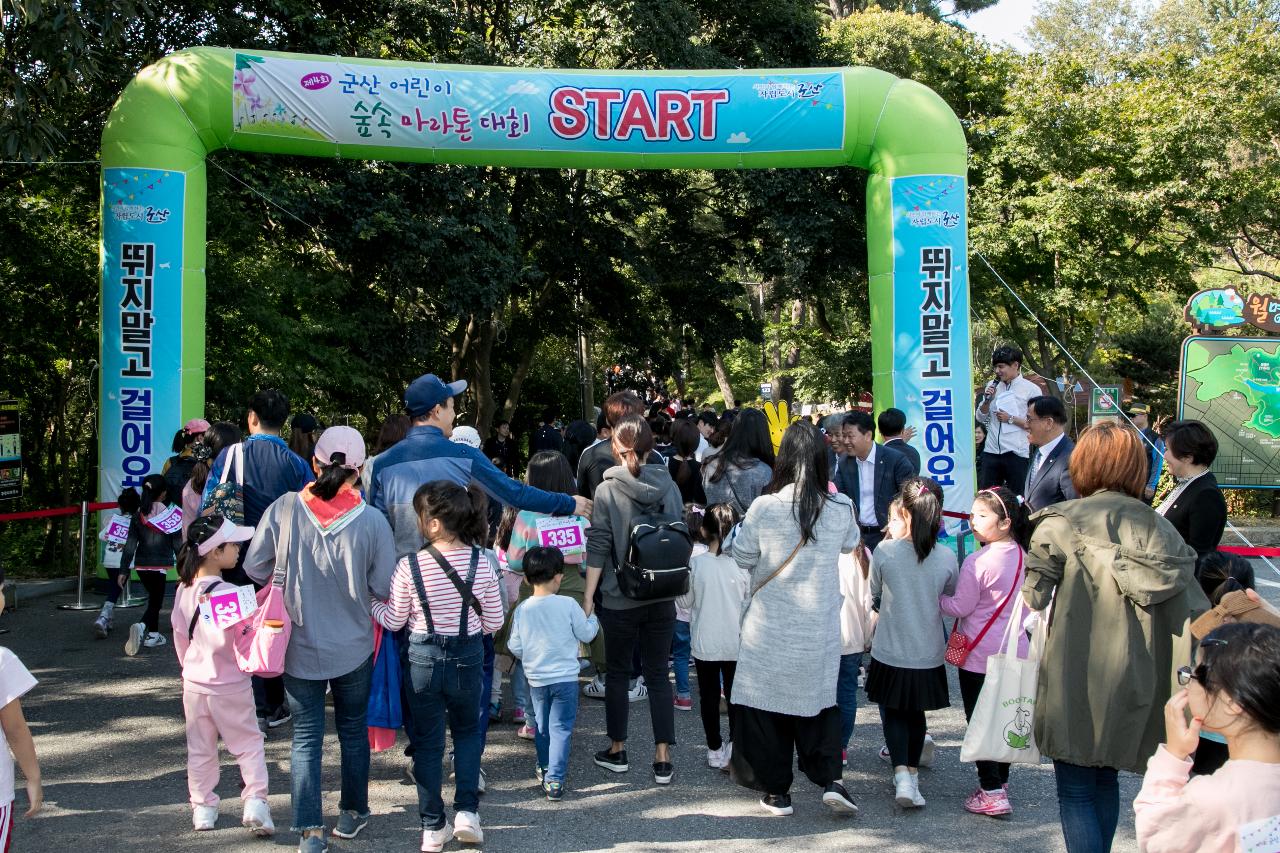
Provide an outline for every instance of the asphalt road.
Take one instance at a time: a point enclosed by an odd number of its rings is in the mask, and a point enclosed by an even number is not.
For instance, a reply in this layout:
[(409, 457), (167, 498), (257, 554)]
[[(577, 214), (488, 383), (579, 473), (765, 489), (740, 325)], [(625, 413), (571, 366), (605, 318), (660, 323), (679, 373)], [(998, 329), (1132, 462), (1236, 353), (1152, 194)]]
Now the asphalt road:
[[(705, 742), (697, 713), (677, 713), (676, 777), (671, 787), (657, 787), (648, 772), (650, 731), (645, 705), (632, 705), (631, 773), (616, 776), (592, 765), (590, 755), (605, 744), (603, 702), (582, 699), (565, 801), (555, 805), (542, 798), (533, 778), (533, 745), (516, 738), (514, 726), (506, 722), (491, 728), (484, 764), (490, 784), (480, 810), (488, 851), (696, 851), (836, 850), (955, 851), (1063, 850), (1051, 766), (1015, 766), (1011, 779), (1014, 815), (997, 820), (967, 814), (961, 804), (977, 783), (973, 768), (958, 761), (964, 718), (952, 674), (952, 708), (929, 714), (929, 727), (940, 748), (935, 766), (920, 775), (927, 808), (903, 813), (893, 806), (891, 770), (875, 756), (882, 742), (875, 708), (860, 707), (845, 783), (862, 810), (854, 817), (831, 815), (819, 804), (820, 792), (800, 776), (793, 791), (795, 815), (779, 819), (762, 813), (754, 796), (705, 766)], [(289, 827), (289, 727), (275, 730), (267, 743), (273, 815), (281, 830), (273, 840), (254, 840), (239, 824), (238, 772), (224, 753), (219, 829), (192, 833), (185, 784), (185, 752), (179, 671), (171, 645), (129, 659), (122, 652), (125, 632), (119, 627), (107, 642), (94, 639), (90, 627), (94, 614), (55, 610), (59, 597), (34, 601), (0, 618), (0, 642), (15, 651), (41, 682), (22, 702), (33, 731), (44, 774), (46, 807), (35, 819), (21, 818), (25, 797), (20, 779), (14, 851), (98, 850), (264, 851), (298, 843)], [(405, 762), (399, 748), (374, 756), (370, 784), (372, 823), (355, 841), (332, 840), (334, 851), (418, 850), (416, 790), (402, 781)], [(1114, 851), (1136, 851), (1131, 805), (1141, 778), (1121, 773), (1121, 818)], [(324, 778), (326, 819), (330, 828), (337, 812), (338, 750), (330, 721)], [(1280, 579), (1259, 562), (1260, 591), (1280, 604)], [(117, 612), (117, 626), (139, 610)]]

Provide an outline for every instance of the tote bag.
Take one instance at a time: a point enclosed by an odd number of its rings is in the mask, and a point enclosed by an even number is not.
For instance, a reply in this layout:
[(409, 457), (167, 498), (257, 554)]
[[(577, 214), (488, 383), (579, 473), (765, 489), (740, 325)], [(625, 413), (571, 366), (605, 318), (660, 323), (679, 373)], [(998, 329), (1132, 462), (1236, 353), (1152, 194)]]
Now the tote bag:
[(242, 672), (267, 678), (283, 675), (292, 623), (285, 606), (284, 589), (287, 567), (286, 561), (292, 524), (299, 498), (296, 493), (290, 493), (282, 503), (279, 526), (277, 533), (275, 567), (272, 581), (257, 592), (258, 608), (249, 619), (237, 626), (239, 630), (234, 643), (238, 666)]
[[(244, 444), (239, 442), (228, 450), (220, 480), (211, 491), (208, 506), (220, 515), (238, 525), (244, 525), (244, 481), (243, 460)], [(233, 466), (236, 470), (235, 475), (229, 479)]]
[(1018, 656), (1018, 647), (1028, 609), (1022, 596), (1017, 595), (1018, 601), (1006, 627), (1002, 651), (988, 658), (986, 677), (966, 732), (961, 751), (961, 760), (965, 762), (986, 761), (1035, 764), (1040, 763), (1040, 752), (1034, 740), (1033, 728), (1039, 663), (1043, 648), (1044, 619), (1033, 634), (1026, 659)]

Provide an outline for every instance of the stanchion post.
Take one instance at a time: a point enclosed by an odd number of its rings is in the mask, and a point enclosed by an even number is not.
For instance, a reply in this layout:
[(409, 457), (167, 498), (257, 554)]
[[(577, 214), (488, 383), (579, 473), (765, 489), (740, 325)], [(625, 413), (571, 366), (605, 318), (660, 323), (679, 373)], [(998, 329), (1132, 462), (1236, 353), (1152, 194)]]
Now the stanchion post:
[(59, 604), (57, 609), (80, 611), (97, 609), (97, 605), (87, 604), (83, 602), (87, 543), (88, 519), (89, 513), (87, 501), (82, 501), (80, 507), (80, 523), (79, 562), (77, 580), (77, 601), (73, 604)]

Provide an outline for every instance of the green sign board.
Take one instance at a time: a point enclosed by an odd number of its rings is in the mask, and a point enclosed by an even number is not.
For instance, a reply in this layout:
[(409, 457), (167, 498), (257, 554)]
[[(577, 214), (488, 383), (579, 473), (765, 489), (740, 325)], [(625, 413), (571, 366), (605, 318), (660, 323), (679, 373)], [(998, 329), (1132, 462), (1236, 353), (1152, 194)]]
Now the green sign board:
[(1221, 486), (1236, 488), (1280, 488), (1280, 338), (1191, 336), (1185, 340), (1182, 348), (1178, 418), (1199, 420), (1212, 431), (1219, 443), (1219, 450), (1211, 469)]
[(1121, 390), (1119, 386), (1097, 386), (1092, 389), (1090, 407), (1090, 423), (1103, 419), (1113, 419), (1119, 416), (1119, 408), (1121, 396)]

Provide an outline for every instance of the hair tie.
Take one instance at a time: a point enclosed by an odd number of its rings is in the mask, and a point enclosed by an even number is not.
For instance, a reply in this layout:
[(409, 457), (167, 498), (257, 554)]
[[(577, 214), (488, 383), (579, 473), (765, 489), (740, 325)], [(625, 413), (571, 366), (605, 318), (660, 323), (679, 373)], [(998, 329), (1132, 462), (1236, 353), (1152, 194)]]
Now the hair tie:
[[(996, 498), (1006, 518), (1012, 518), (1003, 500), (997, 492), (993, 489), (984, 489), (977, 494), (988, 494)], [(1020, 504), (1022, 500), (1021, 496), (1016, 496)]]
[(929, 491), (928, 487), (926, 483), (922, 483), (917, 492), (916, 497), (919, 498), (925, 494)]
[(699, 516), (703, 516), (706, 510), (702, 507), (696, 505), (689, 508), (688, 512), (695, 515)]

